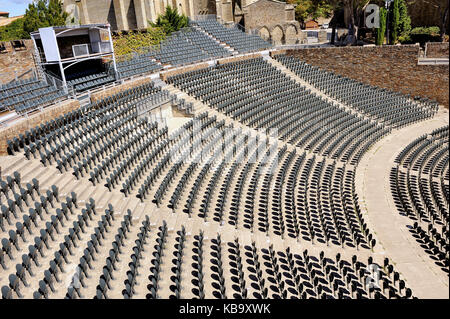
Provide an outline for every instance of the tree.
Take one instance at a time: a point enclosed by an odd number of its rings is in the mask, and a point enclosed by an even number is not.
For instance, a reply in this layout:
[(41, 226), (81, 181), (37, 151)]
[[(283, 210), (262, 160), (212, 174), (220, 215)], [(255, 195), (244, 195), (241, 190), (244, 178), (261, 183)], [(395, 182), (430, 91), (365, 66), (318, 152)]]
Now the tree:
[(184, 27), (188, 27), (188, 19), (183, 13), (182, 15), (178, 14), (177, 8), (173, 8), (167, 5), (164, 15), (159, 15), (157, 19), (156, 23), (149, 23), (154, 27), (162, 28), (166, 35), (168, 35), (172, 32), (177, 31)]
[(68, 13), (63, 10), (62, 3), (60, 0), (49, 0), (47, 9), (45, 12), (45, 16), (48, 22), (51, 26), (61, 26), (66, 24), (67, 16), (68, 18)]
[(23, 25), (24, 23), (24, 18), (20, 18), (15, 20), (9, 24), (5, 26), (0, 27), (0, 41), (7, 41), (21, 39), (25, 39), (30, 37), (28, 33), (24, 31)]
[(392, 44), (396, 44), (398, 39), (399, 31), (399, 26), (400, 22), (399, 21), (400, 17), (399, 10), (399, 0), (394, 0), (392, 8), (392, 34), (391, 32), (392, 38)]
[(399, 42), (406, 42), (410, 41), (411, 23), (411, 19), (409, 15), (406, 0), (394, 0), (394, 1), (389, 8), (389, 15), (390, 21), (389, 25), (390, 35), (389, 43), (395, 44)]
[(329, 4), (329, 1), (321, 0), (287, 0), (287, 3), (293, 4), (295, 7), (295, 17), (298, 22), (303, 26), (307, 19), (316, 19), (320, 17), (324, 17), (327, 18), (331, 16), (333, 12), (333, 6)]
[(410, 40), (411, 24), (411, 19), (409, 15), (407, 5), (405, 0), (400, 0), (399, 3), (399, 39), (398, 37), (399, 42), (407, 42)]
[(18, 19), (6, 26), (0, 28), (0, 38), (4, 40), (25, 39), (30, 38), (30, 33), (44, 27), (65, 25), (68, 14), (63, 10), (61, 0), (34, 0), (28, 7), (23, 18)]
[(386, 25), (387, 11), (384, 7), (380, 7), (380, 13), (379, 11), (380, 17), (380, 26), (377, 31), (377, 35), (376, 44), (379, 45), (383, 45), (384, 43), (385, 36), (386, 30)]
[(361, 25), (361, 18), (366, 7), (370, 2), (370, 0), (343, 0), (344, 4), (343, 3), (344, 8), (348, 15), (348, 16), (345, 22), (349, 30), (351, 30), (354, 36), (352, 41), (355, 45), (358, 37), (359, 26)]
[[(341, 17), (343, 21), (339, 21), (334, 20), (332, 24), (333, 34), (335, 34), (335, 29), (337, 24), (343, 24), (354, 35), (352, 38), (352, 44), (356, 44), (358, 34), (358, 30), (361, 23), (361, 19), (363, 11), (370, 2), (370, 0), (327, 0), (329, 1), (324, 1), (333, 13), (333, 15), (337, 15), (343, 9), (344, 13)], [(311, 0), (316, 3), (322, 0)]]
[(63, 10), (61, 0), (36, 0), (28, 6), (28, 8), (24, 16), (24, 23), (23, 27), (25, 32), (29, 33), (37, 30), (42, 27), (57, 26), (65, 25), (68, 13)]

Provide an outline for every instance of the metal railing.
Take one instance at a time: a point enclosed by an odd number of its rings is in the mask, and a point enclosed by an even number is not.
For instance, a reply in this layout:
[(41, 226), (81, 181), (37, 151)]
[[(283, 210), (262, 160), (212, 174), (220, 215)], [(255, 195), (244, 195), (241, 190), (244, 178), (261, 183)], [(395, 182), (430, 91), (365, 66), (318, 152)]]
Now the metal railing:
[(63, 81), (52, 75), (47, 72), (44, 72), (44, 79), (48, 85), (51, 85), (58, 89), (59, 90), (63, 90), (67, 95), (69, 92), (68, 87), (64, 86), (64, 85)]
[(431, 58), (421, 57), (423, 58), (418, 58), (418, 65), (449, 65), (449, 59), (447, 58)]
[[(103, 54), (112, 53), (112, 48), (110, 42), (100, 41), (95, 42), (82, 44), (80, 44), (72, 45), (72, 57), (75, 57), (74, 58), (87, 56), (95, 54)], [(66, 56), (62, 58), (68, 58), (71, 56)]]

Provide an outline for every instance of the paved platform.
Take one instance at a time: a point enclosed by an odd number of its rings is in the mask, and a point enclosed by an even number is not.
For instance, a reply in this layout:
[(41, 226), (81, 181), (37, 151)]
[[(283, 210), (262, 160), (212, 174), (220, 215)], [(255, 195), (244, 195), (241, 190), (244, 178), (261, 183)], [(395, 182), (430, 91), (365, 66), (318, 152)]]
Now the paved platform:
[(398, 213), (394, 203), (390, 188), (389, 179), (390, 170), (394, 165), (394, 160), (398, 153), (416, 138), (424, 134), (430, 133), (435, 129), (449, 124), (448, 110), (441, 108), (436, 116), (432, 119), (425, 121), (393, 131), (390, 135), (376, 143), (363, 157), (357, 169), (356, 180), (356, 190), (360, 197), (361, 207), (365, 212), (365, 219), (380, 241), (378, 245), (379, 252), (386, 254), (393, 262), (398, 271), (404, 276), (416, 296), (420, 298), (449, 298), (449, 277), (433, 261), (418, 244), (409, 231), (407, 226), (412, 224), (410, 219)]

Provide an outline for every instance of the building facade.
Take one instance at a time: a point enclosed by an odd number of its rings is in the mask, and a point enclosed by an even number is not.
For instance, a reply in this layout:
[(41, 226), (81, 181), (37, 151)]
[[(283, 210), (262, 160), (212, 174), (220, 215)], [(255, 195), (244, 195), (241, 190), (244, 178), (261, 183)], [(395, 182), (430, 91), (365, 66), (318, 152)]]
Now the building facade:
[(158, 15), (164, 12), (167, 6), (176, 7), (178, 11), (194, 19), (195, 15), (208, 14), (215, 14), (216, 0), (63, 0), (64, 9), (69, 13), (69, 23), (89, 24), (98, 23), (109, 23), (113, 31), (130, 30), (138, 30), (148, 28), (150, 22), (156, 21)]
[(248, 32), (259, 33), (264, 39), (270, 39), (275, 43), (298, 43), (301, 36), (300, 25), (295, 19), (294, 6), (277, 0), (63, 0), (64, 9), (69, 13), (69, 23), (87, 24), (100, 23), (110, 23), (112, 31), (120, 31), (139, 30), (148, 28), (150, 23), (156, 21), (157, 17), (164, 12), (167, 6), (176, 7), (179, 11), (193, 20), (202, 15), (215, 15), (224, 24), (239, 24)]
[(257, 31), (261, 37), (267, 40), (269, 39), (275, 44), (292, 44), (299, 43), (302, 35), (299, 22), (295, 21), (295, 15), (294, 6), (281, 1), (271, 0), (247, 0), (242, 9), (242, 21), (247, 32)]

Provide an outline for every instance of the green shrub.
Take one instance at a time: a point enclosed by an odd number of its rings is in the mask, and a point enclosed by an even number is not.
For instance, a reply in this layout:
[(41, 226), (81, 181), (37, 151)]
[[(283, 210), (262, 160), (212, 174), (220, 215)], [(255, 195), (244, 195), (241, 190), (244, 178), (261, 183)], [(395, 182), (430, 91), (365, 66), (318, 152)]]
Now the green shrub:
[(440, 33), (440, 28), (437, 26), (434, 26), (430, 27), (418, 27), (414, 28), (411, 30), (411, 34), (415, 34), (430, 35), (432, 36), (441, 34)]
[(120, 33), (113, 37), (113, 42), (115, 54), (117, 57), (125, 55), (135, 52), (138, 53), (143, 53), (144, 48), (150, 47), (158, 44), (164, 39), (166, 35), (162, 28), (151, 27), (146, 30), (146, 32), (133, 32), (126, 34)]
[(30, 34), (25, 31), (24, 30), (23, 26), (24, 22), (24, 18), (20, 18), (15, 20), (11, 23), (5, 26), (0, 27), (0, 41), (7, 41), (21, 39), (25, 39), (30, 38)]
[(187, 27), (189, 23), (187, 18), (183, 13), (182, 15), (178, 14), (177, 8), (172, 9), (172, 7), (168, 6), (165, 11), (164, 15), (159, 15), (157, 19), (156, 23), (150, 23), (154, 27), (162, 28), (165, 34), (168, 35), (173, 32), (180, 30), (182, 28)]
[(0, 27), (0, 40), (4, 41), (30, 38), (30, 33), (44, 27), (65, 25), (68, 14), (63, 9), (61, 0), (37, 0), (29, 4), (29, 5), (24, 16), (14, 21), (8, 25)]
[(380, 26), (377, 30), (377, 35), (376, 44), (378, 45), (382, 45), (384, 44), (386, 29), (386, 24), (387, 10), (381, 6), (379, 14), (380, 16)]
[(440, 32), (440, 28), (436, 26), (431, 26), (433, 27), (417, 27), (413, 29), (412, 30), (410, 34), (411, 34), (411, 42), (414, 43), (419, 43), (422, 45), (427, 42), (439, 42), (441, 41)]

